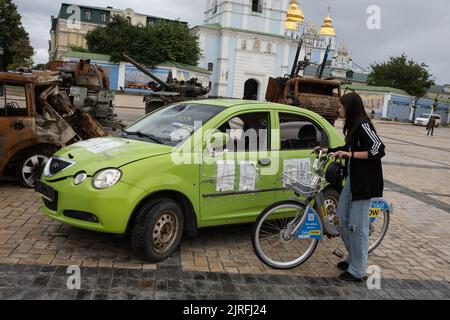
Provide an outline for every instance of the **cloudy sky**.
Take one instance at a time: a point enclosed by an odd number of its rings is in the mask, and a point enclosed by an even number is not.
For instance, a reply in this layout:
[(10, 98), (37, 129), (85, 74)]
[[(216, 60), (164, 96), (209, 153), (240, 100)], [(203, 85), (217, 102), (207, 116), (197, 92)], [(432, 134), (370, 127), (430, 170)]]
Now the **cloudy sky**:
[[(368, 67), (373, 61), (381, 61), (391, 56), (395, 56), (405, 52), (413, 59), (428, 64), (438, 83), (450, 83), (450, 0), (300, 0), (300, 6), (304, 12), (306, 21), (315, 23), (316, 27), (321, 24), (327, 12), (327, 6), (331, 7), (331, 13), (339, 42), (345, 43), (353, 55), (353, 61), (364, 67)], [(203, 12), (206, 6), (206, 0), (76, 0), (66, 2), (104, 7), (109, 6), (122, 9), (130, 7), (137, 12), (171, 18), (178, 18), (188, 22), (193, 26), (203, 23)], [(32, 44), (37, 52), (35, 58), (35, 62), (46, 62), (48, 58), (48, 46), (50, 23), (50, 16), (58, 14), (61, 2), (56, 0), (13, 0), (18, 6), (23, 19), (23, 23), (31, 38)], [(369, 16), (366, 12), (369, 5), (377, 5), (381, 10), (381, 30), (369, 30), (366, 23)]]

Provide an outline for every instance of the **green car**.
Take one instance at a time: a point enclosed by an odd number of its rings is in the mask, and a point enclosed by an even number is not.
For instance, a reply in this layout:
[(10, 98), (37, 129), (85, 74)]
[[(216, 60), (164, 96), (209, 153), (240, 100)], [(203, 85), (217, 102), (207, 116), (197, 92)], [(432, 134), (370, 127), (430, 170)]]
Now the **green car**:
[[(275, 202), (292, 197), (293, 193), (283, 186), (282, 175), (292, 171), (309, 170), (313, 156), (311, 152), (316, 145), (334, 147), (344, 144), (343, 139), (327, 121), (317, 114), (301, 108), (277, 104), (234, 100), (197, 100), (173, 105), (156, 111), (138, 120), (123, 131), (120, 136), (93, 139), (76, 143), (57, 152), (46, 164), (41, 180), (36, 185), (36, 189), (42, 196), (42, 210), (51, 218), (73, 226), (100, 232), (120, 234), (131, 233), (132, 246), (136, 255), (145, 260), (155, 262), (165, 259), (179, 246), (183, 232), (194, 236), (199, 228), (220, 225), (254, 222), (262, 210)], [(340, 191), (328, 187), (325, 191), (328, 204), (336, 206)]]

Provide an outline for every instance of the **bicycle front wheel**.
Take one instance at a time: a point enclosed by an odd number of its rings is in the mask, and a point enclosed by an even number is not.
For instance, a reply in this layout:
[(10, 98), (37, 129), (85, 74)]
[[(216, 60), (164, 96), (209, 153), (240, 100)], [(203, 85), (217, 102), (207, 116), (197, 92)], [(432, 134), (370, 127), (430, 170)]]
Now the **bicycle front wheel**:
[(287, 237), (285, 232), (290, 222), (297, 217), (302, 217), (305, 213), (305, 205), (294, 201), (283, 201), (274, 204), (263, 211), (259, 216), (252, 229), (252, 246), (255, 253), (264, 264), (276, 269), (290, 269), (298, 266), (305, 262), (312, 255), (316, 248), (318, 243), (318, 239), (295, 239), (295, 236)]

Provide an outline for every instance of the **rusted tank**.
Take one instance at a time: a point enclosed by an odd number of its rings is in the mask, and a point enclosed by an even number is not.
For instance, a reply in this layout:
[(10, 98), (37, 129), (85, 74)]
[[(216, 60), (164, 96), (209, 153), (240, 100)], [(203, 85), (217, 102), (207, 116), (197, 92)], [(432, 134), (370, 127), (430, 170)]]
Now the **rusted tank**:
[(144, 97), (144, 100), (147, 114), (155, 110), (173, 103), (196, 99), (205, 99), (210, 90), (209, 88), (205, 87), (195, 78), (193, 78), (187, 81), (179, 81), (171, 76), (170, 73), (166, 82), (163, 81), (143, 66), (125, 54), (122, 54), (123, 58), (132, 64), (143, 73), (150, 77), (154, 81), (149, 83), (148, 85), (152, 90), (154, 92)]
[[(331, 80), (313, 79), (299, 77), (295, 77), (290, 79), (282, 78), (270, 78), (266, 94), (266, 100), (269, 101), (284, 104), (292, 104), (315, 112), (327, 119), (333, 125), (338, 116), (338, 110), (341, 104), (339, 99), (341, 95), (340, 82)], [(292, 97), (296, 97), (296, 101), (291, 101)]]
[(115, 94), (110, 89), (110, 85), (109, 78), (105, 70), (96, 64), (92, 64), (90, 60), (81, 60), (78, 62), (52, 61), (46, 65), (48, 70), (55, 72), (61, 77), (61, 83), (59, 87), (61, 91), (65, 91), (69, 98), (72, 105), (77, 109), (81, 109), (90, 113), (96, 118), (103, 127), (113, 129), (121, 129), (124, 127), (115, 114), (113, 102)]
[(0, 176), (15, 176), (24, 186), (33, 187), (36, 175), (40, 172), (48, 159), (54, 152), (63, 147), (77, 141), (97, 137), (106, 136), (107, 133), (95, 118), (88, 112), (77, 109), (72, 105), (68, 96), (60, 87), (61, 79), (57, 73), (47, 72), (41, 72), (26, 74), (0, 72)]
[(323, 72), (328, 61), (331, 43), (329, 43), (326, 49), (323, 61), (317, 68), (317, 73), (315, 78), (306, 78), (299, 76), (299, 72), (311, 64), (309, 60), (298, 61), (303, 43), (303, 38), (300, 38), (291, 73), (285, 77), (273, 78), (269, 78), (266, 94), (267, 101), (298, 106), (312, 111), (322, 116), (333, 125), (338, 117), (338, 111), (341, 105), (340, 100), (341, 95), (340, 82), (330, 79), (322, 79)]

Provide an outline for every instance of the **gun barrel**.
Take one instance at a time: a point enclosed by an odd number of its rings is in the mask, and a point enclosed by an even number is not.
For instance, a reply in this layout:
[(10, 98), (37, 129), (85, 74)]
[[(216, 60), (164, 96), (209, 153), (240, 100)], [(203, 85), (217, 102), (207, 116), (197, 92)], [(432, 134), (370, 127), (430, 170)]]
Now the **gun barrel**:
[(291, 72), (291, 77), (295, 77), (296, 75), (296, 71), (298, 63), (299, 56), (301, 52), (301, 50), (303, 43), (303, 37), (299, 42), (299, 43), (294, 60)]
[(169, 87), (166, 83), (157, 77), (149, 71), (143, 66), (124, 53), (122, 53), (122, 55), (126, 61), (130, 62), (132, 64), (139, 70), (148, 76), (159, 84), (166, 89), (170, 88)]
[(318, 79), (321, 79), (326, 65), (326, 63), (328, 59), (329, 51), (330, 51), (331, 41), (330, 42), (327, 47), (325, 52), (324, 59), (321, 65), (320, 66), (318, 74)]

